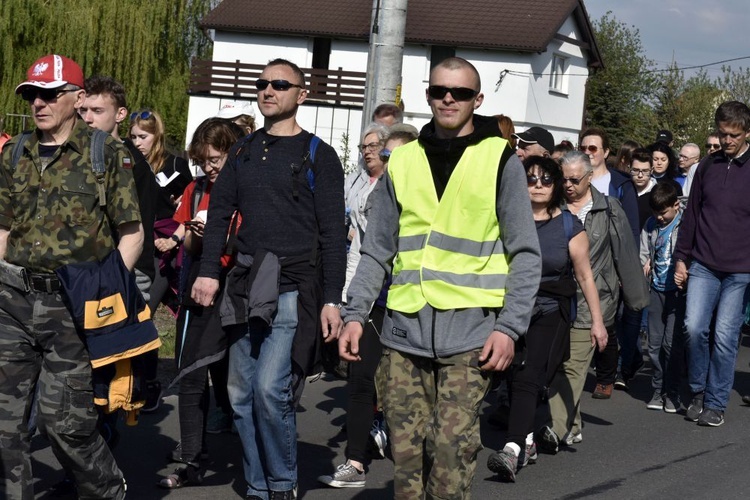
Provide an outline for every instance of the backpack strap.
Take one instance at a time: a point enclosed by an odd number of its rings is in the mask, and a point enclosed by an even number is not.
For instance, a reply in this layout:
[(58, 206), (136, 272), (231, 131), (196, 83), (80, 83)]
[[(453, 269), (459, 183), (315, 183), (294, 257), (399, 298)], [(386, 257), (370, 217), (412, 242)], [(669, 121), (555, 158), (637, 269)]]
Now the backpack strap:
[(315, 155), (321, 139), (314, 134), (309, 133), (308, 136), (307, 146), (303, 155), (301, 163), (298, 167), (295, 163), (292, 166), (292, 174), (294, 178), (293, 185), (293, 196), (296, 201), (299, 197), (299, 184), (302, 182), (300, 178), (306, 164), (309, 161), (311, 165), (304, 174), (309, 188), (314, 194), (315, 188), (315, 175), (314, 171)]
[(17, 141), (14, 145), (12, 152), (10, 170), (14, 172), (20, 159), (23, 154), (23, 148), (33, 132), (31, 130), (27, 130), (22, 132)]
[(564, 232), (568, 242), (573, 239), (573, 214), (566, 210), (562, 211), (563, 218), (563, 222)]
[(105, 175), (106, 170), (104, 154), (105, 140), (110, 135), (100, 129), (93, 129), (91, 138), (90, 155), (90, 159), (92, 163), (92, 170), (96, 179), (99, 198), (99, 204), (100, 208), (106, 208), (106, 202)]

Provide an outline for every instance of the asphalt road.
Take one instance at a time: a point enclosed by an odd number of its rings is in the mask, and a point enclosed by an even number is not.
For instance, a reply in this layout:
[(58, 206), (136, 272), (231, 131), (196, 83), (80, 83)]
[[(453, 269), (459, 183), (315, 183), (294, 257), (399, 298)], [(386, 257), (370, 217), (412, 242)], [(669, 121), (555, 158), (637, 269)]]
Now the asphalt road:
[[(684, 420), (684, 408), (678, 416), (647, 410), (645, 406), (651, 395), (649, 371), (643, 370), (631, 384), (631, 392), (615, 392), (611, 400), (602, 401), (590, 399), (594, 379), (590, 373), (582, 405), (584, 416), (583, 442), (554, 456), (540, 455), (538, 463), (521, 470), (515, 484), (497, 483), (485, 465), (491, 450), (504, 445), (504, 431), (493, 428), (482, 417), (482, 436), (485, 449), (480, 453), (472, 493), (474, 499), (573, 499), (706, 498), (737, 499), (750, 497), (750, 408), (742, 404), (740, 395), (750, 393), (750, 343), (746, 336), (738, 359), (736, 377), (724, 425), (717, 428), (700, 427)], [(245, 492), (239, 438), (232, 434), (209, 436), (209, 450), (212, 457), (203, 486), (168, 491), (158, 488), (155, 483), (174, 468), (164, 460), (179, 440), (176, 394), (172, 390), (157, 414), (143, 415), (138, 426), (127, 429), (121, 424), (122, 439), (116, 451), (116, 457), (128, 480), (128, 499), (220, 499), (241, 498)], [(345, 383), (332, 378), (325, 378), (307, 386), (298, 415), (299, 451), (299, 497), (306, 500), (381, 499), (392, 497), (392, 464), (389, 459), (373, 460), (367, 475), (367, 486), (362, 489), (332, 489), (318, 483), (316, 477), (329, 472), (343, 460), (344, 442), (340, 430), (344, 420)], [(63, 475), (45, 440), (38, 436), (33, 439), (33, 463), (37, 498), (51, 498), (49, 490)]]

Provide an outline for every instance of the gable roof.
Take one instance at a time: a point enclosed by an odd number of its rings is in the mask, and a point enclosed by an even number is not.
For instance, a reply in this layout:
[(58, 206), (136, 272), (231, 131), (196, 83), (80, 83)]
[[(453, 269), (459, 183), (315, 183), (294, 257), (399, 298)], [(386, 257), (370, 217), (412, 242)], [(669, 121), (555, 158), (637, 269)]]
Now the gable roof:
[[(410, 43), (467, 47), (526, 52), (544, 52), (553, 38), (559, 38), (557, 31), (572, 13), (583, 38), (577, 42), (588, 53), (589, 65), (600, 66), (601, 57), (593, 35), (593, 31), (582, 0), (467, 0), (461, 3), (454, 0), (410, 0), (408, 3), (405, 42)], [(288, 0), (271, 4), (260, 0), (224, 0), (207, 15), (200, 24), (202, 28), (224, 31), (358, 39), (369, 40), (372, 0)]]

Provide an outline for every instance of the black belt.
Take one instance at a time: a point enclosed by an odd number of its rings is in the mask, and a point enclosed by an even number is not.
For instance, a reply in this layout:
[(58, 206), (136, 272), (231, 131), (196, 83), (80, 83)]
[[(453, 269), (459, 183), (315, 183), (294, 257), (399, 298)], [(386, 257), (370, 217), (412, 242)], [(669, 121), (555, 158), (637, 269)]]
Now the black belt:
[(38, 293), (47, 293), (49, 294), (58, 292), (61, 288), (61, 284), (58, 278), (55, 274), (29, 274), (29, 286), (32, 291)]

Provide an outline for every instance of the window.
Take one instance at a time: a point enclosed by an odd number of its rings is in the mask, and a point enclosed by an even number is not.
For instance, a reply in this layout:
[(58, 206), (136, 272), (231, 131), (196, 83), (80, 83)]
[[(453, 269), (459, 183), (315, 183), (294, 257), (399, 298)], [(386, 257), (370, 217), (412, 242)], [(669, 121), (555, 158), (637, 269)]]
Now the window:
[(432, 69), (441, 62), (446, 59), (451, 57), (455, 57), (455, 47), (433, 45), (431, 48), (430, 59), (430, 69)]
[(552, 66), (550, 80), (550, 89), (562, 93), (567, 93), (567, 82), (565, 78), (565, 75), (567, 59), (555, 53), (552, 60)]
[(329, 38), (313, 38), (313, 44), (312, 67), (316, 69), (329, 69), (330, 56), (331, 50), (331, 44), (332, 40)]
[[(332, 39), (328, 38), (314, 38), (312, 52), (312, 65), (313, 71), (309, 83), (309, 98), (315, 98), (326, 95), (327, 90), (327, 71), (329, 67)], [(322, 72), (316, 72), (316, 69), (325, 71)]]

